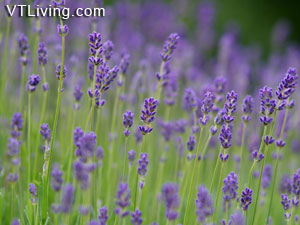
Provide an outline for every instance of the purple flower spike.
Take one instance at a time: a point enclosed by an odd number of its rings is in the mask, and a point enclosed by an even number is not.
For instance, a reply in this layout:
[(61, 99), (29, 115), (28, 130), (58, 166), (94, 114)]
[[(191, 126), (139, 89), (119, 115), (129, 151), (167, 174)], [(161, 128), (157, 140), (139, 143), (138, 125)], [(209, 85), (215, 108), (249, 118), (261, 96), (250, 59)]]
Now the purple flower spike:
[(61, 211), (66, 214), (69, 213), (70, 213), (72, 207), (74, 195), (75, 189), (73, 185), (72, 184), (68, 184), (64, 187), (62, 195), (61, 203), (60, 208), (61, 206)]
[(230, 148), (232, 144), (231, 143), (232, 136), (231, 133), (230, 127), (227, 127), (227, 129), (225, 124), (223, 124), (222, 128), (219, 135), (219, 139), (221, 144), (224, 149), (226, 149)]
[(172, 33), (165, 42), (163, 48), (163, 50), (160, 55), (161, 55), (161, 57), (164, 62), (169, 61), (174, 50), (175, 50), (178, 43), (178, 41), (180, 38), (178, 34), (176, 33)]
[(24, 66), (26, 66), (28, 62), (28, 57), (27, 59), (29, 52), (29, 47), (28, 38), (23, 34), (21, 34), (18, 39), (18, 46), (19, 44), (20, 53), (21, 57), (20, 60)]
[(22, 114), (18, 112), (14, 113), (11, 124), (11, 129), (19, 131), (21, 131), (23, 127), (23, 121)]
[(297, 84), (298, 76), (295, 68), (289, 68), (286, 75), (283, 80), (282, 80), (278, 86), (276, 93), (277, 96), (279, 100), (285, 100), (289, 98), (294, 92)]
[(37, 189), (35, 185), (36, 184), (30, 183), (29, 186), (29, 192), (31, 195), (31, 202), (35, 204), (37, 201)]
[(77, 180), (81, 185), (81, 189), (84, 190), (85, 190), (89, 187), (90, 183), (89, 178), (89, 172), (87, 166), (79, 160), (76, 160), (74, 164), (75, 176)]
[(96, 144), (96, 136), (94, 132), (90, 132), (81, 136), (76, 143), (77, 148), (75, 152), (76, 156), (80, 157), (83, 161), (86, 161), (88, 157), (93, 157), (95, 152)]
[(176, 184), (172, 183), (166, 183), (162, 188), (162, 197), (165, 203), (166, 207), (166, 213), (165, 213), (167, 220), (168, 220), (172, 221), (177, 219), (178, 215), (177, 209), (179, 206), (180, 205), (178, 191), (178, 187)]
[(189, 152), (190, 150), (190, 152), (194, 150), (196, 142), (195, 140), (195, 136), (189, 136), (189, 138), (187, 142), (187, 148)]
[(134, 161), (136, 157), (136, 152), (134, 150), (130, 150), (128, 153), (128, 158), (130, 165), (131, 167), (132, 165), (132, 164)]
[(261, 108), (261, 112), (263, 116), (261, 118), (260, 116), (260, 121), (265, 125), (266, 125), (270, 124), (273, 120), (270, 116), (274, 113), (276, 106), (276, 100), (273, 99), (273, 93), (272, 88), (265, 86), (263, 88), (259, 90), (259, 94), (261, 99), (261, 104), (260, 102)]
[[(56, 71), (56, 76), (58, 80), (60, 80), (61, 70), (61, 64), (59, 64), (58, 66), (57, 64)], [(62, 79), (64, 80), (66, 78), (67, 70), (64, 64), (62, 72)]]
[(47, 63), (47, 48), (46, 48), (44, 43), (39, 43), (38, 48), (38, 59), (39, 65), (45, 66)]
[(223, 197), (224, 205), (229, 204), (226, 206), (230, 207), (230, 202), (237, 197), (238, 184), (238, 180), (236, 174), (233, 172), (231, 172), (224, 180), (224, 185), (222, 189), (224, 194)]
[(204, 222), (206, 219), (207, 218), (213, 214), (214, 210), (214, 209), (211, 197), (208, 190), (203, 186), (200, 186), (198, 189), (197, 197), (196, 202), (196, 206), (197, 210), (196, 211), (197, 217), (199, 222)]
[(130, 55), (125, 53), (124, 52), (121, 56), (121, 61), (119, 66), (122, 74), (125, 75), (127, 72), (130, 62)]
[(111, 58), (113, 53), (114, 45), (112, 41), (109, 40), (103, 43), (103, 54), (106, 61), (110, 60)]
[(231, 114), (235, 112), (236, 110), (236, 108), (238, 96), (234, 90), (231, 90), (233, 91), (227, 93), (226, 97), (226, 101), (224, 107), (225, 110), (227, 114)]
[(139, 162), (138, 172), (140, 176), (145, 176), (147, 172), (147, 167), (149, 162), (147, 158), (148, 154), (147, 156), (147, 153), (141, 153), (140, 156), (140, 158), (138, 162)]
[(73, 93), (73, 96), (76, 102), (79, 102), (82, 97), (83, 94), (81, 90), (81, 86), (79, 85), (75, 85)]
[(132, 225), (141, 225), (143, 220), (142, 219), (142, 212), (138, 209), (135, 210), (135, 211), (131, 213), (131, 219)]
[(37, 89), (36, 88), (40, 81), (40, 76), (38, 75), (31, 75), (28, 80), (27, 85), (26, 84), (27, 91), (32, 92), (33, 92)]
[(133, 125), (134, 113), (133, 113), (129, 111), (128, 111), (124, 113), (123, 116), (123, 124), (125, 128), (124, 134), (127, 138), (130, 134), (129, 128)]
[(252, 190), (246, 187), (246, 189), (242, 192), (241, 197), (241, 207), (242, 207), (244, 211), (248, 210), (249, 205), (252, 203)]
[(131, 197), (129, 188), (127, 183), (121, 183), (120, 182), (119, 187), (117, 194), (117, 200), (116, 205), (117, 203), (117, 208), (115, 209), (115, 213), (120, 216), (123, 217), (127, 216), (129, 213), (129, 211), (125, 209), (130, 205), (130, 199)]
[(50, 141), (51, 137), (50, 132), (51, 134), (48, 124), (44, 123), (45, 124), (42, 124), (40, 128), (40, 132), (44, 140), (48, 142)]
[(296, 173), (293, 175), (292, 184), (292, 191), (295, 195), (299, 197), (300, 195), (300, 169), (298, 169)]
[[(95, 56), (96, 58), (100, 55), (101, 55), (103, 51), (102, 47), (101, 38), (102, 40), (101, 35), (100, 33), (93, 32), (93, 33), (89, 35), (89, 40), (90, 52), (94, 59)], [(96, 65), (95, 62), (94, 64)]]
[(253, 111), (254, 100), (253, 99), (250, 95), (246, 96), (243, 102), (242, 106), (243, 112), (242, 120), (245, 122), (249, 122), (251, 119), (251, 114)]
[(108, 219), (107, 210), (106, 206), (103, 207), (99, 209), (99, 213), (98, 218), (100, 225), (106, 225), (106, 223)]
[(289, 199), (287, 194), (282, 194), (281, 197), (282, 201), (281, 199), (281, 203), (283, 207), (283, 208), (285, 211), (290, 209), (291, 205), (291, 200)]

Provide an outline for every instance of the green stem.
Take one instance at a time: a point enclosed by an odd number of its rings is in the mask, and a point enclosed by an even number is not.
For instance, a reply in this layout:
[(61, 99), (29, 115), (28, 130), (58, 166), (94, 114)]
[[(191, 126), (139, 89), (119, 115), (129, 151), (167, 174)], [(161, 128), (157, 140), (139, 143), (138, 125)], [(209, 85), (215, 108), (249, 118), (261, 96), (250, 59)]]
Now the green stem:
[[(35, 158), (34, 163), (34, 167), (33, 174), (34, 172), (37, 176), (38, 174), (37, 169), (37, 165), (39, 160), (38, 159), (38, 151), (40, 142), (40, 138), (39, 133), (36, 137), (35, 154), (34, 153)], [(41, 115), (39, 123), (40, 126), (43, 123), (46, 109), (47, 103), (47, 95), (48, 91), (44, 91), (43, 96), (43, 102), (41, 110)], [(43, 65), (42, 67), (43, 83), (44, 83), (48, 82), (46, 80), (45, 69)], [(35, 176), (32, 177), (36, 178)]]
[[(63, 35), (61, 36), (62, 40), (62, 44), (61, 61), (61, 66), (59, 83), (58, 94), (55, 114), (53, 127), (52, 132), (50, 148), (49, 161), (49, 162), (46, 180), (46, 187), (43, 203), (45, 207), (43, 207), (43, 212), (42, 214), (43, 220), (46, 219), (46, 216), (48, 204), (48, 200), (49, 184), (50, 170), (49, 168), (51, 168), (52, 156), (54, 141), (56, 133), (57, 124), (59, 112), (60, 110), (61, 96), (63, 81), (63, 71), (64, 65), (65, 45), (65, 36)], [(63, 23), (61, 18), (60, 21), (61, 27), (63, 27)]]
[(200, 177), (201, 179), (202, 166), (204, 162), (203, 163), (204, 159), (204, 156), (206, 153), (208, 147), (208, 143), (209, 144), (212, 137), (212, 136), (211, 132), (208, 137), (204, 146), (204, 148), (201, 154), (201, 159), (199, 165), (200, 163), (199, 168), (199, 173), (198, 184), (200, 184), (200, 179), (201, 181)]
[(30, 142), (31, 126), (31, 94), (33, 93), (28, 92), (28, 107), (27, 124), (27, 152), (28, 174), (28, 184), (29, 184), (31, 177), (31, 147)]
[(23, 101), (24, 95), (23, 95), (25, 84), (26, 68), (26, 67), (23, 63), (22, 65), (22, 72), (20, 92), (20, 96), (19, 98), (20, 102), (19, 104), (20, 108), (19, 111), (22, 112), (23, 106)]
[[(156, 100), (160, 100), (162, 81), (163, 78), (161, 76), (161, 79), (159, 81), (157, 91), (155, 97)], [(160, 70), (159, 75), (162, 76), (164, 68), (165, 63), (163, 60), (160, 66)]]
[(118, 215), (115, 216), (114, 225), (116, 225), (118, 220)]
[[(269, 219), (271, 211), (271, 209), (273, 201), (273, 197), (276, 184), (277, 174), (279, 165), (280, 151), (279, 147), (277, 147), (277, 156), (276, 160), (275, 165), (274, 177), (272, 183), (272, 187), (270, 201), (269, 205), (268, 210), (266, 221), (266, 225), (268, 224)], [(282, 139), (284, 132), (287, 120), (288, 112), (288, 108), (287, 106), (285, 113), (285, 115), (283, 123), (281, 130), (280, 137), (280, 139)], [(288, 102), (287, 105), (289, 102), (288, 100)]]
[[(70, 182), (71, 175), (72, 163), (74, 154), (72, 150), (73, 150), (73, 147), (71, 147), (70, 150), (69, 155), (67, 168), (67, 172), (66, 181), (69, 182)], [(76, 112), (77, 111), (73, 110), (73, 114), (72, 119), (73, 117), (72, 126), (72, 131), (74, 130), (76, 118)], [(71, 134), (71, 136), (73, 140), (73, 136)], [(71, 142), (72, 144), (72, 139)]]
[(255, 202), (254, 209), (254, 213), (253, 217), (252, 222), (251, 224), (253, 225), (255, 221), (257, 206), (260, 192), (261, 184), (262, 176), (265, 162), (268, 156), (268, 148), (269, 150), (268, 144), (266, 147), (265, 156), (262, 162), (260, 173), (259, 182), (258, 184), (256, 197)]
[(194, 159), (194, 163), (193, 168), (191, 181), (189, 189), (188, 199), (186, 207), (184, 216), (184, 220), (183, 225), (186, 225), (187, 223), (187, 216), (190, 203), (191, 199), (192, 191), (194, 183), (194, 179), (195, 175), (196, 167), (198, 159), (199, 151), (200, 153), (201, 141), (203, 132), (203, 128), (201, 125), (200, 132), (198, 142), (197, 152), (196, 153), (196, 158)]
[(222, 162), (221, 170), (220, 172), (218, 186), (217, 195), (215, 203), (215, 210), (213, 214), (213, 222), (215, 222), (217, 213), (216, 212), (218, 208), (217, 205), (218, 207), (218, 202), (220, 194), (222, 180), (225, 164), (225, 162)]
[[(136, 209), (137, 201), (138, 185), (138, 179), (139, 175), (137, 170), (136, 173), (135, 188), (134, 201), (134, 205), (133, 210), (135, 210)], [(140, 151), (138, 151), (137, 156), (138, 158), (140, 154), (143, 150), (145, 144), (145, 140), (146, 136), (144, 136), (142, 142), (141, 146)]]
[(96, 80), (96, 71), (97, 67), (95, 65), (94, 67), (93, 83), (93, 93), (92, 104), (91, 109), (90, 128), (91, 132), (93, 129), (93, 125), (94, 113), (96, 98), (95, 88)]
[[(267, 126), (264, 126), (263, 134), (261, 140), (260, 147), (258, 153), (259, 156), (261, 152), (262, 152), (264, 144), (264, 140), (267, 130)], [(255, 166), (257, 162), (255, 159), (250, 170), (248, 181), (248, 187), (250, 188), (252, 177), (253, 177), (253, 173)]]
[(126, 166), (127, 151), (127, 147), (128, 137), (125, 137), (125, 148), (124, 152), (123, 167), (123, 176), (122, 179), (124, 183), (125, 180)]
[(218, 167), (219, 167), (220, 162), (220, 158), (219, 156), (222, 151), (222, 146), (220, 146), (219, 153), (217, 156), (217, 160), (214, 170), (210, 186), (210, 195), (212, 192), (214, 182)]
[(244, 151), (245, 140), (245, 136), (247, 125), (246, 121), (245, 123), (244, 121), (243, 126), (242, 141), (241, 146), (240, 161), (240, 165), (239, 180), (240, 190), (239, 192), (240, 194), (243, 188), (242, 185), (242, 175), (243, 171), (242, 167), (244, 166), (244, 159), (243, 161), (244, 155), (243, 157)]

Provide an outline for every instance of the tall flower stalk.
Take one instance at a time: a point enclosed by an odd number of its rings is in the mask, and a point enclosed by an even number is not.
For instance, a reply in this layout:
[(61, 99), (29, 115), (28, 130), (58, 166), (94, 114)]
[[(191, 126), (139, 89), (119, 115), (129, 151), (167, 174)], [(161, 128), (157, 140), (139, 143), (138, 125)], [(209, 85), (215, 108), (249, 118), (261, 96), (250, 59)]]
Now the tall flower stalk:
[(283, 104), (278, 104), (282, 107), (278, 108), (279, 109), (285, 107), (285, 113), (284, 120), (282, 125), (279, 139), (276, 143), (277, 149), (277, 155), (275, 165), (275, 169), (274, 176), (272, 184), (271, 197), (269, 205), (268, 210), (266, 221), (266, 224), (268, 224), (273, 198), (276, 183), (280, 154), (280, 149), (284, 148), (285, 142), (282, 140), (287, 120), (289, 108), (292, 108), (294, 105), (293, 99), (291, 102), (290, 100), (291, 96), (294, 92), (297, 84), (298, 76), (295, 69), (293, 68), (289, 68), (286, 75), (279, 85), (276, 92), (277, 98), (278, 98), (280, 103), (283, 102)]
[(58, 118), (59, 114), (61, 101), (61, 97), (63, 81), (65, 77), (64, 68), (65, 47), (65, 38), (68, 33), (69, 29), (67, 25), (64, 25), (62, 20), (60, 17), (60, 23), (57, 27), (58, 32), (61, 37), (62, 44), (61, 57), (61, 61), (59, 75), (58, 77), (59, 81), (59, 85), (57, 97), (56, 111), (55, 112), (54, 120), (50, 145), (49, 158), (49, 163), (48, 168), (46, 174), (46, 178), (43, 183), (44, 191), (44, 192), (42, 217), (44, 221), (46, 218), (47, 213), (48, 209), (48, 201), (49, 183), (50, 171), (52, 159), (52, 155), (54, 142), (56, 133)]

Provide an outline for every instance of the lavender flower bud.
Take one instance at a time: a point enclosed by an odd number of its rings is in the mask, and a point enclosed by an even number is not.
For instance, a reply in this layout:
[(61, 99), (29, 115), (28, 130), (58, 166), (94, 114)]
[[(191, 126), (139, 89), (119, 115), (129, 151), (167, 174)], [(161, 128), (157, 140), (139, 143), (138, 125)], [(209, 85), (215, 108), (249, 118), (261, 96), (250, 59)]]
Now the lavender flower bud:
[(33, 92), (37, 89), (36, 88), (40, 81), (40, 76), (38, 75), (31, 75), (28, 80), (27, 85), (26, 84), (27, 91), (32, 92)]
[[(58, 66), (57, 64), (56, 71), (56, 76), (58, 80), (60, 80), (61, 70), (61, 64), (59, 64)], [(66, 78), (67, 70), (64, 64), (62, 72), (62, 79), (64, 80)]]
[(251, 116), (250, 116), (253, 111), (254, 100), (253, 99), (249, 94), (248, 97), (247, 95), (243, 101), (242, 107), (243, 111), (243, 115), (242, 118), (244, 122), (247, 122), (251, 120)]
[(281, 197), (282, 201), (281, 199), (281, 203), (283, 207), (283, 208), (285, 211), (290, 209), (291, 205), (291, 200), (289, 199), (287, 194), (282, 194)]
[(31, 195), (31, 201), (34, 205), (37, 201), (37, 191), (36, 186), (32, 183), (30, 183), (29, 186), (29, 192)]
[(190, 150), (190, 152), (194, 150), (196, 144), (195, 137), (196, 136), (189, 136), (189, 138), (187, 142), (187, 148), (189, 152)]
[(277, 96), (279, 100), (285, 100), (289, 98), (293, 93), (295, 90), (297, 84), (298, 76), (295, 68), (289, 68), (286, 75), (283, 80), (282, 80), (278, 86), (276, 93)]
[(41, 125), (40, 129), (40, 133), (45, 141), (49, 142), (51, 138), (50, 131), (48, 124), (45, 123)]
[(131, 219), (132, 225), (141, 225), (143, 220), (142, 219), (142, 212), (138, 209), (135, 210), (135, 211), (131, 213)]
[(245, 212), (246, 211), (247, 211), (249, 206), (252, 202), (252, 190), (246, 187), (246, 189), (242, 192), (241, 197), (241, 206)]
[(131, 167), (132, 165), (132, 164), (134, 161), (136, 157), (136, 152), (134, 150), (130, 150), (128, 153), (128, 158), (130, 165)]
[(175, 50), (178, 43), (179, 38), (180, 38), (178, 34), (176, 33), (172, 33), (165, 42), (163, 48), (163, 50), (160, 55), (161, 55), (162, 60), (166, 62), (167, 61), (169, 61), (174, 50)]
[(100, 225), (106, 225), (106, 223), (108, 219), (107, 210), (106, 206), (103, 207), (99, 209), (99, 213), (98, 218)]
[(59, 24), (57, 26), (57, 30), (58, 34), (62, 36), (66, 36), (68, 34), (69, 30), (69, 28), (66, 24), (62, 26)]
[(44, 43), (39, 43), (38, 48), (38, 59), (39, 65), (45, 66), (47, 62), (47, 48), (46, 48)]
[(225, 123), (222, 127), (222, 128), (219, 135), (219, 139), (221, 144), (224, 149), (230, 148), (232, 144), (231, 143), (232, 136), (231, 134), (230, 127), (227, 127), (227, 129)]

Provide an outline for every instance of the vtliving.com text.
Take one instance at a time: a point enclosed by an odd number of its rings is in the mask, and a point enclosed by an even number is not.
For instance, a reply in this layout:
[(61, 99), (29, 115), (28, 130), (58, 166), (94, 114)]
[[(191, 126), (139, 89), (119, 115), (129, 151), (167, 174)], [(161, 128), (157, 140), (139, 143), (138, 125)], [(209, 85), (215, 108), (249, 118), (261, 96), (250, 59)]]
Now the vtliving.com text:
[(30, 5), (6, 5), (5, 8), (6, 12), (9, 17), (17, 16), (24, 17), (60, 17), (64, 20), (66, 20), (70, 18), (70, 16), (74, 17), (104, 17), (105, 15), (105, 8), (76, 8), (71, 15), (70, 8), (65, 7), (65, 8), (60, 9), (62, 8), (55, 8), (50, 5), (47, 7), (40, 7), (37, 4), (34, 8)]

